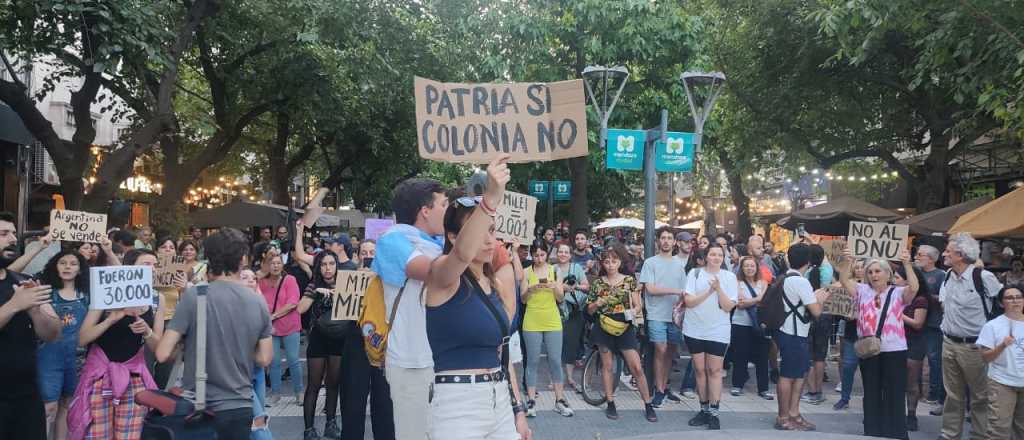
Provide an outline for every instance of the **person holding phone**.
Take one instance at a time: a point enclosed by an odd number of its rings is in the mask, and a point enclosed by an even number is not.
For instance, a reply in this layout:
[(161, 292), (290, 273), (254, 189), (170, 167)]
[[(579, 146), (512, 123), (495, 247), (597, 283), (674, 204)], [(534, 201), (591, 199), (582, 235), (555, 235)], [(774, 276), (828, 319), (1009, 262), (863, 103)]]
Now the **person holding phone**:
[(14, 214), (0, 211), (0, 353), (4, 353), (4, 360), (0, 364), (0, 382), (5, 384), (4, 392), (0, 397), (0, 438), (42, 440), (46, 438), (46, 421), (43, 402), (38, 389), (36, 352), (39, 341), (54, 341), (61, 336), (61, 324), (51, 305), (51, 286), (44, 285), (23, 275), (7, 269), (18, 257), (17, 234)]
[(521, 300), (526, 306), (523, 322), (523, 339), (525, 343), (526, 357), (527, 417), (536, 417), (535, 401), (536, 397), (537, 370), (542, 349), (547, 350), (549, 368), (556, 398), (555, 411), (564, 417), (570, 417), (574, 414), (564, 395), (563, 371), (560, 365), (560, 355), (562, 351), (562, 323), (558, 305), (564, 301), (564, 286), (557, 282), (555, 267), (548, 263), (548, 253), (546, 243), (539, 239), (530, 246), (530, 252), (533, 257), (533, 264), (526, 269), (521, 291), (523, 292)]

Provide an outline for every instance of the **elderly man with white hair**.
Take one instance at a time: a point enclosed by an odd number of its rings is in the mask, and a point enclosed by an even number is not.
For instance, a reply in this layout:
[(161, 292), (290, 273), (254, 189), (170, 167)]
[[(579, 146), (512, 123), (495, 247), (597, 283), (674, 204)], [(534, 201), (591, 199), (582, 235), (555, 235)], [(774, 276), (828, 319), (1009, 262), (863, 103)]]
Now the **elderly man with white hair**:
[[(929, 307), (928, 308), (924, 331), (927, 345), (927, 356), (930, 374), (928, 393), (925, 402), (941, 404), (945, 398), (941, 375), (942, 368), (941, 364), (942, 342), (943, 337), (941, 332), (942, 310), (939, 300), (939, 292), (946, 272), (936, 267), (941, 252), (934, 246), (923, 244), (918, 247), (914, 257), (915, 266), (921, 269), (925, 279), (920, 280), (921, 288), (926, 289)], [(930, 413), (937, 416), (942, 414), (942, 407), (937, 407)]]
[(942, 352), (943, 380), (946, 393), (940, 439), (945, 440), (960, 440), (963, 434), (964, 406), (968, 389), (971, 394), (970, 398), (972, 427), (970, 440), (985, 439), (988, 423), (987, 415), (988, 407), (986, 364), (976, 343), (982, 327), (990, 318), (994, 298), (1002, 287), (995, 275), (976, 266), (980, 253), (979, 243), (967, 233), (959, 233), (951, 236), (943, 255), (945, 265), (950, 268), (940, 288), (939, 299), (944, 310), (941, 329), (944, 336)]

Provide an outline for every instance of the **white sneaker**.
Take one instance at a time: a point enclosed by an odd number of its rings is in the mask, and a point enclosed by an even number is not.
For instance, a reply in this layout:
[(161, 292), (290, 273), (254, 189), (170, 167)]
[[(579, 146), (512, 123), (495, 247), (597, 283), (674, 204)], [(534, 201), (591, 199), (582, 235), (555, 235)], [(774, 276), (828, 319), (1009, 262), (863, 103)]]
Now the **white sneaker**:
[(557, 400), (555, 406), (554, 411), (559, 414), (565, 417), (572, 417), (574, 414), (574, 412), (569, 405), (565, 400)]
[(624, 385), (626, 388), (631, 390), (632, 391), (636, 391), (637, 389), (636, 384), (635, 386), (632, 382), (632, 377), (624, 374), (620, 375), (620, 383)]
[(695, 392), (691, 390), (686, 390), (682, 392), (682, 396), (685, 398), (690, 399), (697, 399), (697, 396)]
[(531, 418), (536, 417), (537, 413), (536, 408), (535, 409), (536, 404), (535, 400), (532, 399), (527, 402), (527, 407), (526, 416)]
[(834, 389), (836, 391), (834, 392), (841, 393), (842, 391), (842, 387), (841, 383), (837, 383)]

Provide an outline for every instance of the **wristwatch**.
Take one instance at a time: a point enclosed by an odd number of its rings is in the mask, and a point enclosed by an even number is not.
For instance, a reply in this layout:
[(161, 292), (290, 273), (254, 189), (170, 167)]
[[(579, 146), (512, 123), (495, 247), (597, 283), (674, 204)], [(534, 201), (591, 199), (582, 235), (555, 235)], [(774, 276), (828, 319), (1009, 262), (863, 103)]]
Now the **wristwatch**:
[(526, 406), (520, 403), (512, 406), (514, 416), (519, 414), (520, 413), (524, 413), (527, 411)]

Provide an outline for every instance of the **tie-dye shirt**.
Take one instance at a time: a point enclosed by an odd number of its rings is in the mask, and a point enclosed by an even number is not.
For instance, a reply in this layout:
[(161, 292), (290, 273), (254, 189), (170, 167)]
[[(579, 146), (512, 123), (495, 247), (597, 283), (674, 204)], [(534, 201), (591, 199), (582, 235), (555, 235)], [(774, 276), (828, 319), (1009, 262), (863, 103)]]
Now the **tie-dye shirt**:
[[(888, 287), (886, 290), (892, 297), (881, 334), (881, 352), (891, 352), (907, 350), (906, 338), (902, 316), (904, 307), (903, 298), (904, 287), (895, 287), (890, 291)], [(878, 327), (878, 320), (886, 300), (885, 293), (877, 294), (868, 284), (857, 283), (857, 296), (859, 307), (859, 317), (857, 321), (858, 335), (862, 337), (875, 335)], [(877, 304), (875, 300), (876, 296), (880, 299)]]

